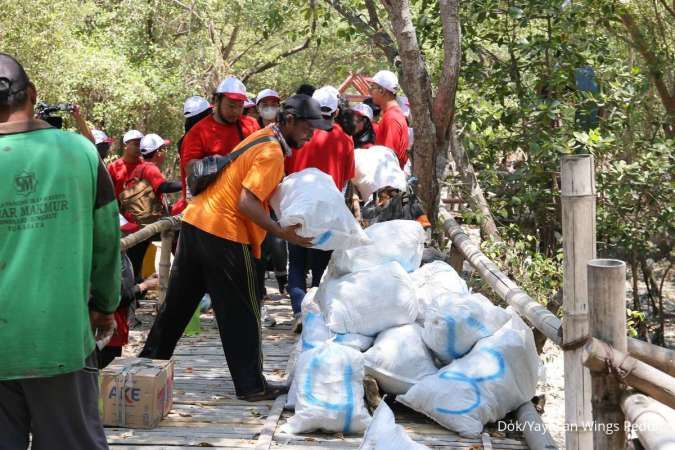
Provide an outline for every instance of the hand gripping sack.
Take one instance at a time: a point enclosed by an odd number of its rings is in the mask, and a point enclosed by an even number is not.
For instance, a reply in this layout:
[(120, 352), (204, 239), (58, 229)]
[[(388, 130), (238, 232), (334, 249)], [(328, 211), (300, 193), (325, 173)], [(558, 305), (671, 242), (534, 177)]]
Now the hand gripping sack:
[(362, 433), (368, 425), (371, 418), (365, 406), (364, 399), (363, 379), (364, 375), (363, 354), (351, 348), (331, 342), (327, 342), (319, 347), (301, 353), (295, 372), (294, 382), (297, 386), (297, 395), (294, 415), (281, 427), (281, 431), (294, 434), (322, 430), (329, 432), (354, 433)]
[(480, 294), (470, 294), (460, 295), (452, 293), (448, 293), (435, 298), (425, 312), (424, 327), (422, 333), (423, 340), (430, 349), (446, 364), (465, 355), (481, 339), (491, 335), (511, 318), (506, 310), (496, 306), (489, 300)]
[(414, 322), (418, 312), (417, 298), (409, 274), (395, 261), (337, 278), (326, 279), (320, 286), (316, 296), (327, 325), (334, 333), (356, 333), (372, 337), (385, 329)]
[(300, 236), (314, 238), (313, 248), (324, 250), (347, 249), (366, 244), (370, 242), (366, 235), (347, 207), (343, 195), (336, 187), (332, 178), (328, 175), (315, 168), (309, 168), (300, 172), (294, 173), (285, 178), (271, 197), (270, 202), (281, 226), (286, 227), (294, 225), (301, 225), (297, 232)]
[(533, 397), (536, 389), (539, 361), (531, 330), (516, 314), (508, 309), (511, 316), (509, 321), (493, 335), (479, 341), (469, 354), (445, 367), (436, 374), (427, 377), (413, 387), (403, 396), (396, 397), (398, 401), (431, 418), (443, 426), (466, 437), (478, 437), (486, 423), (495, 422)]
[(367, 201), (371, 197), (373, 193), (383, 188), (388, 187), (394, 188), (402, 191), (406, 191), (406, 176), (393, 150), (384, 146), (373, 146), (367, 149), (355, 149), (354, 153), (355, 163), (355, 176), (351, 180), (358, 190), (363, 201)]
[(407, 434), (403, 427), (395, 423), (394, 415), (386, 402), (381, 401), (379, 405), (374, 412), (372, 420), (365, 434), (361, 444), (358, 450), (431, 450), (427, 446), (414, 442)]
[(436, 373), (438, 369), (434, 364), (432, 355), (422, 340), (421, 335), (421, 327), (417, 324), (409, 324), (388, 329), (378, 334), (373, 346), (364, 354), (366, 373), (374, 377), (383, 391), (390, 394), (404, 394), (415, 384), (425, 377)]
[(435, 261), (424, 265), (410, 274), (416, 287), (420, 309), (420, 315), (419, 319), (424, 317), (424, 311), (430, 306), (433, 299), (438, 296), (451, 293), (460, 295), (469, 294), (469, 290), (466, 283), (456, 271), (448, 264), (442, 261)]
[(363, 270), (372, 267), (394, 261), (398, 262), (407, 272), (412, 272), (420, 267), (426, 236), (423, 228), (419, 222), (411, 220), (394, 220), (375, 224), (365, 229), (366, 234), (372, 243), (347, 250), (336, 250), (331, 257), (331, 264), (335, 274), (342, 275)]

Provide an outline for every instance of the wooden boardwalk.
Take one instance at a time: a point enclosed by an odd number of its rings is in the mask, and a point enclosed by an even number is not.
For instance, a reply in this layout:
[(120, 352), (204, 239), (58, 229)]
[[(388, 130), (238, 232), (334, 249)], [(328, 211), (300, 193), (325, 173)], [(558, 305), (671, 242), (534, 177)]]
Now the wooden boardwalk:
[[(344, 437), (340, 435), (316, 434), (295, 436), (280, 433), (278, 429), (292, 413), (282, 411), (283, 401), (250, 403), (237, 400), (223, 353), (213, 315), (202, 315), (202, 331), (198, 336), (182, 338), (175, 352), (176, 361), (173, 410), (155, 430), (144, 430), (113, 428), (106, 429), (111, 450), (178, 450), (200, 448), (233, 449), (237, 448), (314, 450), (359, 448), (361, 437)], [(430, 447), (440, 449), (528, 449), (520, 436), (508, 437), (494, 431), (484, 434), (482, 439), (464, 439), (420, 415), (401, 406), (394, 409), (399, 423), (405, 427), (413, 439)], [(263, 329), (264, 368), (266, 377), (272, 380), (283, 380), (289, 357), (297, 339), (290, 329), (291, 311), (288, 300), (283, 299), (274, 302), (268, 307), (278, 321), (277, 327)], [(141, 339), (152, 323), (151, 304), (145, 301), (138, 313), (143, 325), (141, 332), (132, 332), (132, 338)], [(132, 345), (125, 352), (137, 352), (139, 347)]]

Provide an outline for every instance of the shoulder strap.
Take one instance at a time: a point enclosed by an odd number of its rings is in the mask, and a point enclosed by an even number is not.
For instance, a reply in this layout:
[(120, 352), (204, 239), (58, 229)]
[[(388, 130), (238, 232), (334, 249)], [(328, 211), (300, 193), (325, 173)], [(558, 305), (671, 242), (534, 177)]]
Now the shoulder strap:
[(273, 136), (263, 136), (252, 141), (243, 146), (237, 150), (232, 152), (222, 158), (221, 162), (223, 166), (224, 166), (235, 160), (239, 156), (252, 147), (261, 144), (265, 142), (273, 142), (278, 140)]

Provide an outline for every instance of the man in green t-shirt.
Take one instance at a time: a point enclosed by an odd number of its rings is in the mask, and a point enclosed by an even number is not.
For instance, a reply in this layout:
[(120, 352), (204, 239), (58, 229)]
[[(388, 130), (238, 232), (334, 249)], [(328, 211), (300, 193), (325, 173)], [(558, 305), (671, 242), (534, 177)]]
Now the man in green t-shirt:
[(119, 302), (120, 288), (120, 253), (118, 208), (110, 178), (93, 144), (80, 135), (55, 129), (45, 122), (32, 118), (37, 95), (22, 66), (10, 55), (0, 54), (0, 450), (26, 449), (32, 433), (32, 450), (95, 450), (108, 448), (98, 412), (98, 382), (92, 329), (96, 330), (96, 339), (109, 335), (114, 329), (114, 312)]

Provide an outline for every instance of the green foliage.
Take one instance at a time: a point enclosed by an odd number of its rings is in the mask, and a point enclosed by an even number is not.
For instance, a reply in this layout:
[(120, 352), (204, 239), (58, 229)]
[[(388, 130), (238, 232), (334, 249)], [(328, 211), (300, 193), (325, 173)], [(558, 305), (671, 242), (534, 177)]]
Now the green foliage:
[[(36, 0), (28, 2), (4, 2), (0, 19), (0, 51), (10, 53), (20, 60), (37, 86), (41, 99), (51, 102), (79, 102), (89, 121), (120, 141), (123, 133), (130, 128), (153, 132), (176, 141), (183, 133), (182, 103), (188, 95), (201, 95), (208, 98), (220, 79), (230, 74), (249, 77), (246, 84), (251, 95), (271, 86), (284, 95), (292, 94), (302, 82), (339, 85), (350, 71), (364, 70), (369, 72), (377, 66), (379, 57), (364, 37), (355, 34), (320, 3), (295, 0), (264, 2), (253, 0), (197, 0), (188, 2), (151, 0), (65, 0), (58, 2)], [(308, 48), (278, 61), (279, 64), (259, 73), (251, 74), (257, 67), (300, 45), (309, 38)], [(227, 50), (234, 28), (238, 30), (233, 47)]]
[(504, 228), (507, 236), (504, 242), (484, 241), (481, 245), (481, 249), (486, 256), (497, 263), (501, 270), (511, 278), (518, 281), (519, 286), (535, 300), (545, 305), (556, 295), (562, 284), (562, 252), (558, 251), (555, 257), (547, 257), (537, 250), (539, 243), (536, 237), (531, 235), (522, 236), (519, 230), (514, 225)]

